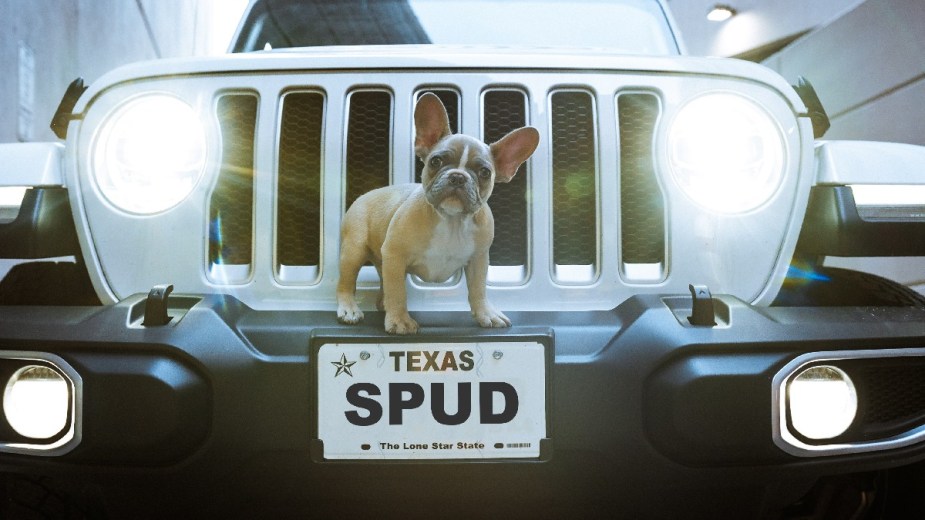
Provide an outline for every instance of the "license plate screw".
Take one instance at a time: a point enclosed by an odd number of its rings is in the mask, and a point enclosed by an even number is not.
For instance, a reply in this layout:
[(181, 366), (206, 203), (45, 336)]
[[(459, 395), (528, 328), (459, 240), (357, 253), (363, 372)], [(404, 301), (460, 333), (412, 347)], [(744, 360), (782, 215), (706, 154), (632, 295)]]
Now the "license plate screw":
[(497, 351), (497, 350), (493, 352), (492, 356), (495, 360), (499, 360), (503, 357), (503, 353), (501, 351)]
[(361, 360), (368, 360), (370, 357), (370, 353), (366, 351), (362, 351), (359, 356)]

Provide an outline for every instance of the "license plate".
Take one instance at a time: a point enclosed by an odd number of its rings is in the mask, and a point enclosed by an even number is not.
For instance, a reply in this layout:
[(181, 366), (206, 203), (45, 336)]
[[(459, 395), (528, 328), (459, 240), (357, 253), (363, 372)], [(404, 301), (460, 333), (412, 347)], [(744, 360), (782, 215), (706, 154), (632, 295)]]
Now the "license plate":
[(327, 343), (320, 346), (317, 358), (318, 403), (318, 437), (323, 443), (323, 458), (336, 460), (403, 459), (463, 459), (536, 458), (540, 457), (540, 441), (546, 437), (546, 353), (543, 343), (529, 342), (434, 343)]

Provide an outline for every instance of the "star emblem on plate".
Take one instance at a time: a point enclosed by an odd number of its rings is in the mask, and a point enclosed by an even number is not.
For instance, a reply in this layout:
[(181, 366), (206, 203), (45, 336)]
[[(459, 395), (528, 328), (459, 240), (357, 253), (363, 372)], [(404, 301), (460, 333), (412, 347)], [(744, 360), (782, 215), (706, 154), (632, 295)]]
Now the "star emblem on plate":
[(348, 376), (352, 377), (351, 367), (357, 362), (353, 361), (348, 361), (345, 354), (342, 354), (340, 361), (331, 362), (336, 368), (335, 378), (345, 372)]

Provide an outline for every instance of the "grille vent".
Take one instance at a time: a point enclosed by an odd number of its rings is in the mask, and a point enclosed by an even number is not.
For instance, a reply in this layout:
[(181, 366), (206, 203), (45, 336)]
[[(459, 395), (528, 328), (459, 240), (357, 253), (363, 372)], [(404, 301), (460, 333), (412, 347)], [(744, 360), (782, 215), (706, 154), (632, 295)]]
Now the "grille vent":
[(392, 94), (385, 91), (354, 91), (349, 97), (349, 108), (346, 153), (346, 209), (361, 195), (376, 188), (387, 186), (391, 178), (392, 114)]
[[(596, 265), (599, 247), (597, 110), (593, 93), (582, 88), (554, 89), (548, 96), (549, 149), (551, 153), (552, 269), (558, 282), (579, 284), (592, 281), (600, 266)], [(326, 96), (319, 90), (291, 90), (281, 97), (275, 202), (275, 266), (280, 282), (307, 283), (317, 280), (321, 272), (325, 161), (325, 120), (329, 117)], [(208, 253), (212, 278), (225, 282), (247, 282), (253, 266), (254, 228), (254, 147), (259, 97), (250, 93), (228, 93), (217, 98), (216, 109), (223, 151), (218, 178), (210, 200), (210, 231)], [(618, 93), (617, 98), (620, 156), (621, 228), (622, 261), (626, 264), (665, 264), (665, 201), (657, 183), (653, 154), (653, 137), (661, 106), (655, 93)], [(344, 134), (345, 200), (348, 206), (361, 194), (391, 183), (394, 119), (411, 114), (394, 114), (393, 93), (381, 88), (356, 89), (348, 94)], [(523, 165), (510, 184), (497, 184), (489, 203), (495, 216), (495, 239), (490, 252), (492, 283), (519, 283), (525, 279), (529, 255), (530, 220), (527, 189), (529, 170)], [(482, 137), (486, 143), (495, 142), (514, 129), (530, 124), (528, 96), (522, 89), (492, 86), (481, 93)], [(432, 91), (446, 106), (452, 131), (458, 131), (462, 120), (462, 95), (449, 86), (416, 90), (415, 96)], [(415, 161), (418, 181), (422, 162)]]
[[(496, 184), (488, 202), (495, 220), (495, 237), (489, 254), (491, 266), (526, 266), (527, 250), (527, 205), (526, 201), (527, 167), (523, 164), (510, 182)], [(499, 90), (486, 91), (483, 98), (483, 126), (482, 133), (484, 141), (488, 143), (496, 142), (509, 132), (527, 124), (526, 109), (527, 98), (524, 92), (517, 90)]]
[[(623, 94), (618, 97), (620, 151), (620, 187), (622, 259), (626, 273), (629, 265), (648, 265), (663, 264), (665, 260), (665, 212), (663, 196), (657, 183), (653, 152), (653, 138), (655, 126), (659, 113), (659, 101), (655, 95), (646, 93)], [(647, 278), (660, 278), (660, 274), (645, 276)]]
[(317, 92), (297, 92), (288, 94), (284, 97), (281, 121), (278, 166), (276, 245), (277, 249), (277, 270), (282, 266), (318, 266), (320, 253), (321, 219), (321, 190), (324, 96)]
[(554, 263), (558, 266), (591, 266), (595, 263), (598, 235), (596, 213), (597, 204), (596, 187), (596, 143), (594, 106), (591, 94), (583, 91), (562, 91), (551, 94), (552, 134), (551, 138), (553, 178), (553, 249)]
[(216, 113), (221, 133), (222, 155), (218, 179), (210, 200), (209, 262), (211, 266), (220, 265), (250, 265), (252, 261), (252, 244), (254, 181), (254, 144), (258, 99), (254, 94), (235, 94), (220, 97), (217, 102)]

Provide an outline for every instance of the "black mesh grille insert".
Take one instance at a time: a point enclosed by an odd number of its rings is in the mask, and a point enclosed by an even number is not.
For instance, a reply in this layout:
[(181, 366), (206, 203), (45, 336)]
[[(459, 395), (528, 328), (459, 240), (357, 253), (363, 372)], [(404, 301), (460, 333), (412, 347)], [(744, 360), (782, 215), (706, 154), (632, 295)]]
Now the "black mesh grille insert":
[[(526, 264), (527, 235), (527, 206), (526, 201), (527, 169), (524, 164), (518, 171), (510, 182), (496, 184), (488, 202), (493, 214), (495, 223), (495, 238), (490, 250), (490, 264), (497, 266), (518, 266)], [(488, 143), (496, 142), (511, 131), (526, 125), (526, 96), (523, 92), (514, 90), (493, 90), (485, 93), (483, 100), (483, 138)]]
[(356, 198), (370, 190), (389, 185), (391, 166), (391, 129), (392, 95), (384, 91), (357, 91), (350, 95), (347, 136), (346, 157), (346, 207), (350, 206)]
[(573, 91), (554, 92), (551, 97), (553, 201), (553, 253), (555, 265), (591, 265), (595, 263), (597, 241), (596, 206), (596, 163), (595, 159), (596, 141), (594, 121), (594, 104), (589, 92)]
[(886, 360), (872, 360), (844, 362), (839, 363), (855, 382), (859, 399), (858, 423), (845, 434), (864, 439), (881, 438), (902, 433), (925, 423), (925, 358), (895, 358)]
[[(451, 133), (457, 133), (459, 128), (459, 95), (456, 91), (444, 89), (430, 89), (419, 92), (418, 97), (425, 93), (431, 93), (437, 96), (443, 104), (447, 112)], [(423, 161), (420, 159), (415, 159), (415, 182), (420, 183), (423, 167)]]
[(659, 109), (658, 99), (653, 94), (623, 94), (618, 97), (620, 147), (621, 233), (623, 263), (630, 264), (652, 264), (665, 262), (665, 213), (663, 196), (657, 183), (653, 154), (653, 136)]
[(210, 219), (209, 260), (211, 264), (243, 265), (252, 263), (254, 144), (258, 100), (256, 96), (248, 94), (235, 94), (219, 97), (216, 109), (221, 134), (222, 154), (219, 176), (210, 200)]
[(315, 266), (319, 265), (321, 226), (320, 212), (321, 198), (321, 157), (323, 137), (322, 128), (324, 112), (324, 95), (316, 92), (289, 93), (284, 97), (280, 131), (278, 186), (277, 199), (278, 203), (277, 228), (277, 261), (279, 265), (300, 266)]

